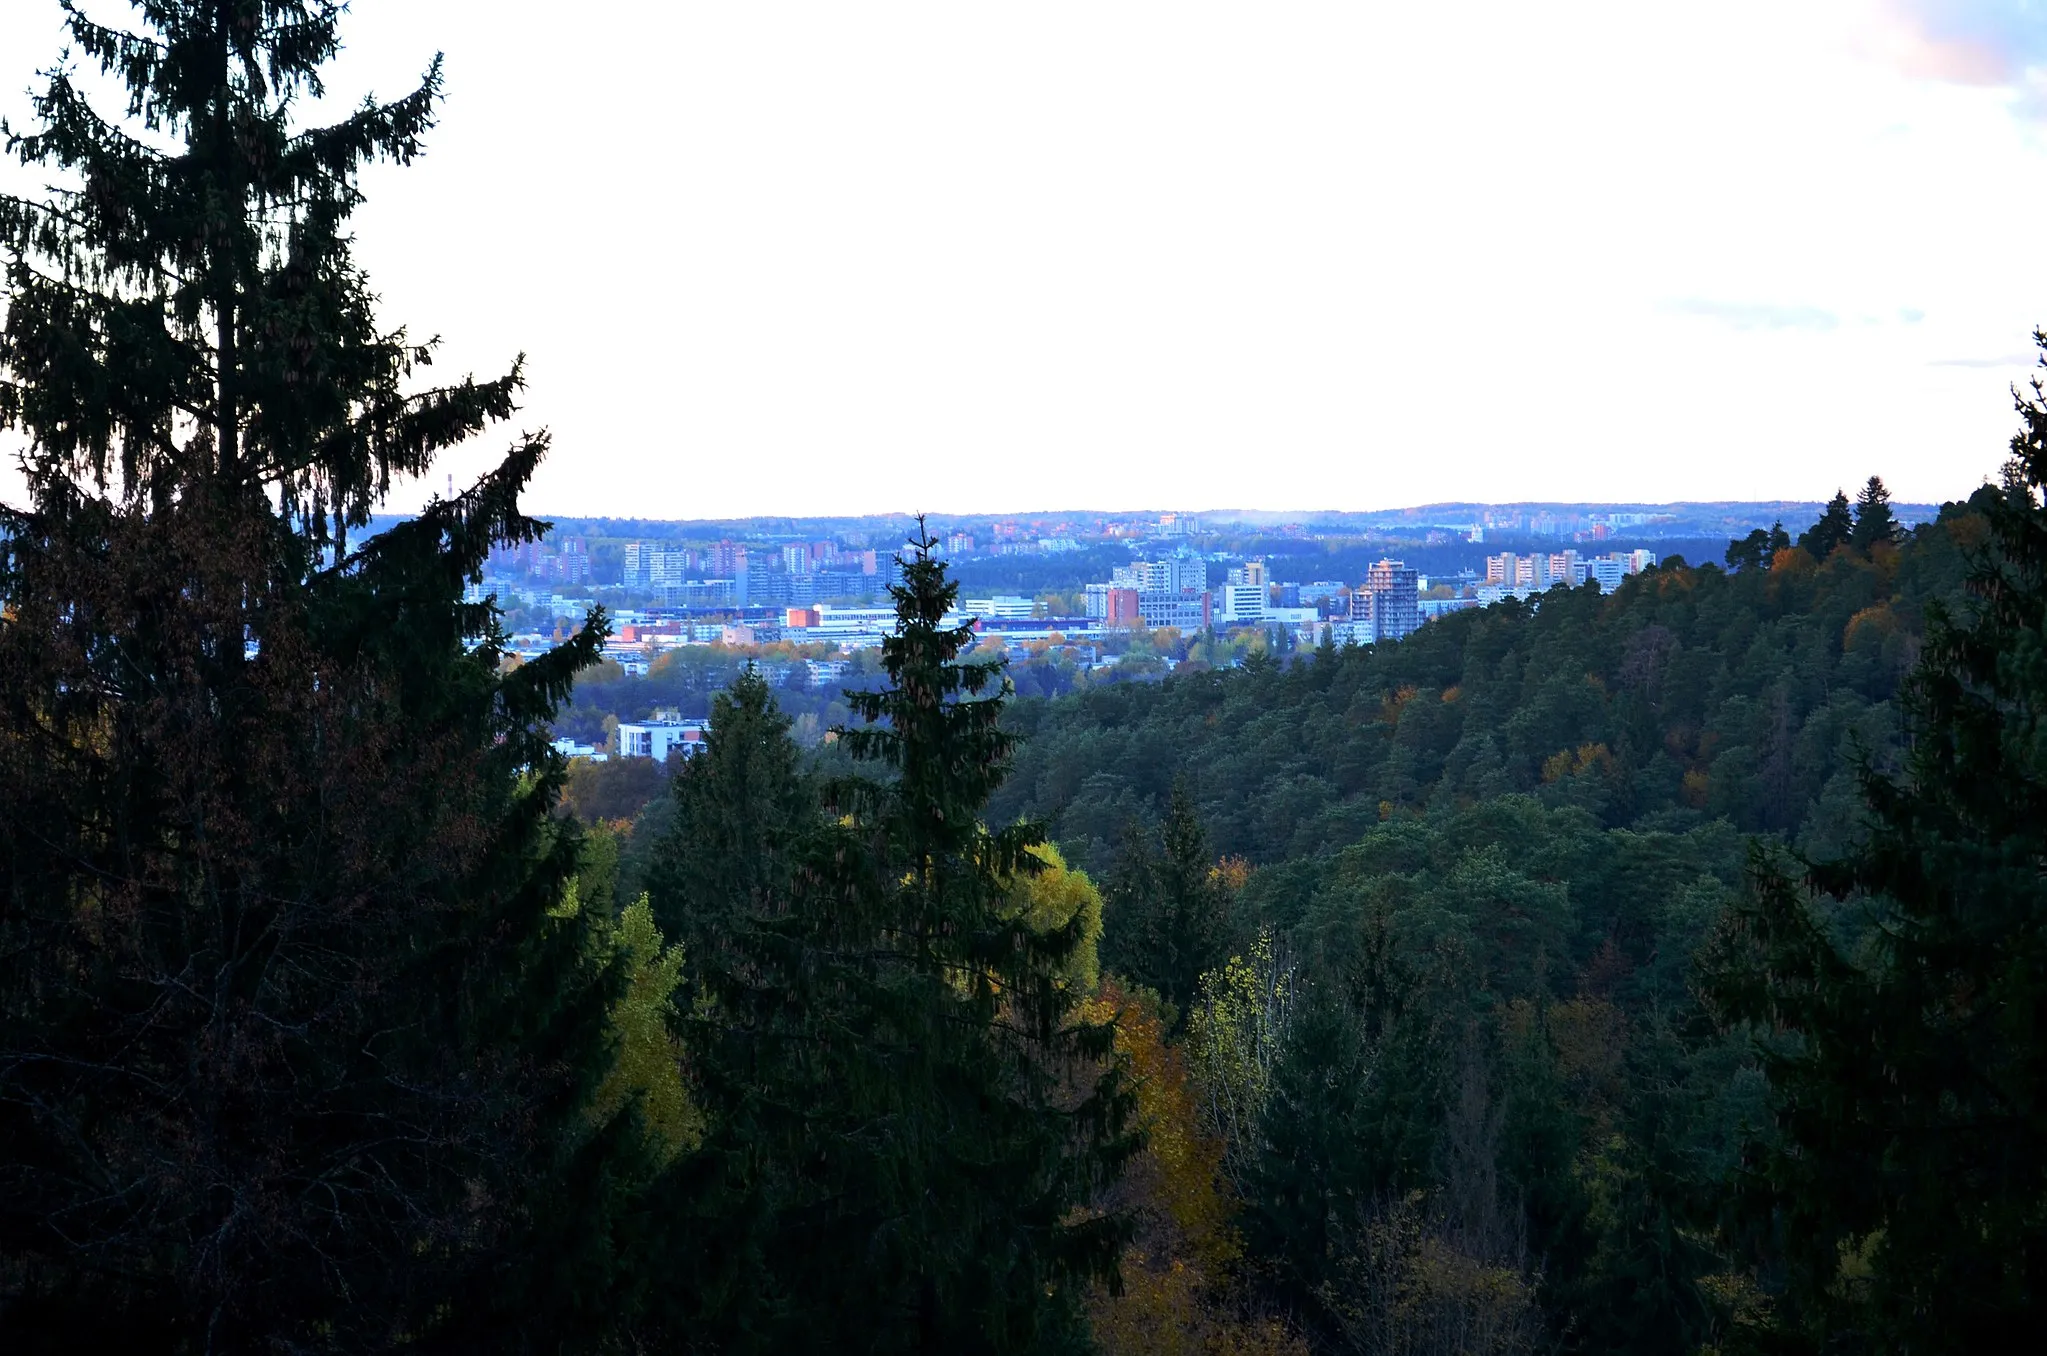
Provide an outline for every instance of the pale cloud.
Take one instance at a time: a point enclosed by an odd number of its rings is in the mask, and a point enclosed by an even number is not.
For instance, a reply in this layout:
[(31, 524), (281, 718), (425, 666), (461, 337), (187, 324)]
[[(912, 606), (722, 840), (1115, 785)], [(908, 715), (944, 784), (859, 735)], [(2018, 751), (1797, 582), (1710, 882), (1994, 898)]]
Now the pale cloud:
[(2047, 4), (2041, 0), (1885, 0), (1880, 45), (1907, 74), (1966, 84), (2010, 87), (2028, 83), (2030, 74), (2047, 64)]

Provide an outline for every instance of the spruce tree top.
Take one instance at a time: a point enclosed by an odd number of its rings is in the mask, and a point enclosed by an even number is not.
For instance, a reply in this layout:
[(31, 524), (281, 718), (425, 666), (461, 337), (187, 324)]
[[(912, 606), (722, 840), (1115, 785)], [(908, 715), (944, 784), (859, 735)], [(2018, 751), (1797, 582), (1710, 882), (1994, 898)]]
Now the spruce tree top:
[[(977, 644), (973, 624), (945, 625), (959, 591), (933, 552), (938, 544), (920, 520), (909, 545), (914, 554), (902, 563), (901, 582), (890, 588), (897, 607), (898, 630), (881, 645), (881, 662), (889, 684), (875, 691), (848, 691), (845, 698), (864, 726), (838, 732), (853, 757), (879, 762), (898, 773), (897, 793), (905, 838), (897, 846), (915, 856), (939, 856), (977, 850), (980, 831), (975, 816), (1007, 774), (1017, 738), (997, 724), (1010, 686), (1001, 660), (961, 659)], [(1042, 833), (1034, 828), (987, 835), (988, 870), (1005, 875), (1037, 869), (1023, 849), (1042, 841)]]
[(28, 430), (30, 482), (38, 498), (88, 483), (136, 510), (163, 505), (203, 484), (222, 492), (265, 491), (302, 533), (321, 542), (362, 524), (396, 477), (423, 472), (438, 452), (510, 413), (520, 374), (408, 394), (401, 387), (435, 347), (378, 327), (364, 277), (352, 262), (346, 224), (361, 199), (356, 176), (372, 160), (411, 161), (431, 126), (442, 80), (437, 57), (416, 89), (391, 103), (368, 102), (332, 126), (295, 127), (295, 104), (324, 92), (319, 68), (337, 54), (341, 4), (326, 0), (135, 0), (145, 32), (129, 33), (94, 22), (71, 0), (61, 0), (75, 47), (128, 90), (124, 120), (89, 105), (68, 63), (50, 69), (34, 101), (38, 130), (3, 129), (7, 148), (26, 165), (61, 172), (46, 201), (0, 198), (0, 251), (6, 252), (6, 325), (0, 339), (0, 421)]
[(1855, 529), (1846, 493), (1838, 490), (1823, 511), (1820, 517), (1800, 538), (1798, 544), (1816, 559), (1823, 562), (1839, 547), (1850, 542)]
[(1880, 477), (1872, 475), (1857, 496), (1851, 542), (1856, 549), (1865, 553), (1878, 542), (1894, 542), (1901, 531), (1890, 506), (1890, 494)]

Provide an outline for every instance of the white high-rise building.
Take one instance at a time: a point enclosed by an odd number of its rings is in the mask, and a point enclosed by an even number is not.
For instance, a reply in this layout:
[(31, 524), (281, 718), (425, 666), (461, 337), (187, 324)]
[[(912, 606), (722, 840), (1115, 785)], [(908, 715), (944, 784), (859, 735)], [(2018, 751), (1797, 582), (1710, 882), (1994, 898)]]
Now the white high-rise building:
[(1112, 574), (1112, 584), (1117, 587), (1132, 588), (1148, 593), (1199, 593), (1207, 590), (1205, 562), (1197, 559), (1170, 558), (1151, 562), (1135, 562), (1129, 565), (1116, 567)]
[[(1401, 639), (1419, 629), (1421, 622), (1419, 604), (1418, 572), (1401, 561), (1384, 559), (1371, 566), (1361, 592), (1370, 597), (1370, 611), (1375, 640), (1384, 641)], [(1356, 616), (1358, 593), (1353, 593), (1353, 615)]]

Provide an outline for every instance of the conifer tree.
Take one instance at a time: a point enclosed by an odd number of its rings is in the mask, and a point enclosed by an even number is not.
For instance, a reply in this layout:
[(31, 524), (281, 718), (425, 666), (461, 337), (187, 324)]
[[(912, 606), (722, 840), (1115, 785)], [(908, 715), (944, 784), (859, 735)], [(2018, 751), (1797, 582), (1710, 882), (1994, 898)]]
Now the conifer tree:
[(665, 935), (682, 941), (692, 972), (712, 963), (751, 921), (786, 909), (798, 850), (817, 815), (816, 790), (799, 766), (801, 755), (790, 735), (791, 720), (780, 712), (766, 680), (751, 665), (730, 688), (714, 697), (707, 746), (671, 780), (664, 824), (647, 869), (647, 884), (655, 919)]
[(1185, 785), (1175, 784), (1155, 847), (1149, 835), (1132, 827), (1105, 906), (1106, 964), (1113, 970), (1160, 993), (1183, 1019), (1199, 989), (1201, 977), (1225, 959), (1229, 938), (1228, 895), (1218, 882), (1206, 835)]
[[(678, 1239), (681, 1271), (698, 1279), (663, 1321), (692, 1340), (744, 1351), (810, 1346), (828, 1331), (845, 1350), (1053, 1350), (1084, 1345), (1078, 1301), (1088, 1280), (1112, 1273), (1123, 1228), (1085, 1209), (1132, 1147), (1124, 1131), (1129, 1102), (1114, 1076), (1100, 1076), (1112, 1032), (1080, 1019), (1066, 972), (1088, 922), (1078, 911), (1060, 928), (1039, 932), (1014, 902), (1015, 880), (1038, 869), (1039, 832), (1024, 825), (990, 832), (980, 815), (1006, 769), (1015, 738), (998, 726), (1006, 687), (997, 662), (964, 660), (975, 633), (943, 624), (957, 591), (921, 530), (894, 590), (899, 629), (881, 648), (887, 687), (849, 695), (864, 726), (837, 732), (841, 745), (885, 775), (834, 782), (822, 818), (795, 837), (785, 895), (755, 905), (710, 974), (689, 1043), (711, 1120), (703, 1154), (681, 1171), (674, 1191), (693, 1224)], [(757, 710), (749, 718), (768, 746), (767, 804), (792, 796), (784, 723)], [(713, 723), (709, 760), (735, 726)]]
[(1745, 538), (1730, 542), (1724, 556), (1725, 562), (1732, 569), (1768, 569), (1777, 551), (1790, 548), (1791, 542), (1780, 520), (1769, 529), (1758, 528), (1751, 531)]
[(432, 348), (379, 325), (346, 235), (361, 165), (417, 156), (440, 93), (437, 63), (413, 93), (314, 129), (290, 117), (338, 50), (340, 5), (313, 0), (148, 0), (140, 33), (116, 31), (65, 5), (74, 47), (128, 90), (127, 118), (102, 116), (61, 66), (35, 96), (36, 129), (5, 134), (10, 152), (60, 182), (46, 200), (0, 199), (5, 318), (0, 334), (0, 422), (23, 436), (28, 502), (0, 511), (0, 1345), (8, 1349), (355, 1350), (399, 1343), (515, 1350), (593, 1334), (604, 1308), (582, 1268), (609, 1249), (605, 1210), (637, 1153), (630, 1114), (593, 1129), (582, 1113), (608, 1062), (603, 1025), (615, 980), (561, 904), (576, 861), (576, 835), (551, 815), (562, 772), (544, 724), (601, 642), (601, 616), (561, 649), (512, 671), (494, 606), (461, 601), (491, 547), (543, 531), (515, 502), (547, 442), (526, 437), (475, 487), (367, 541), (349, 541), (393, 485), (512, 410), (520, 375), (417, 389)]
[(1819, 561), (1824, 562), (1837, 548), (1850, 543), (1854, 532), (1854, 523), (1846, 493), (1838, 490), (1815, 523), (1800, 536), (1798, 545)]
[(1913, 742), (1904, 776), (1895, 780), (1865, 767), (1861, 785), (1872, 817), (1867, 844), (1841, 859), (1812, 867), (1805, 887), (1779, 863), (1759, 858), (1735, 946), (1719, 965), (1712, 987), (1725, 1013), (1781, 1035), (1762, 1046), (1779, 1102), (1779, 1138), (1757, 1149), (1749, 1199), (1786, 1251), (1785, 1337), (1817, 1348), (1929, 1353), (2017, 1349), (2040, 1332), (2047, 1286), (2047, 947), (2047, 629), (2047, 395), (2037, 377), (2025, 398), (2007, 494), (1978, 495), (1993, 541), (1972, 567), (1970, 606), (1957, 616), (1933, 606), (1923, 655), (1906, 693)]
[(1744, 538), (1730, 541), (1724, 553), (1724, 562), (1732, 570), (1760, 568), (1768, 550), (1769, 533), (1768, 529), (1758, 528), (1753, 530)]
[(1872, 475), (1858, 494), (1854, 512), (1854, 525), (1850, 540), (1855, 549), (1865, 554), (1878, 542), (1894, 543), (1901, 530), (1890, 507), (1890, 494), (1880, 477)]

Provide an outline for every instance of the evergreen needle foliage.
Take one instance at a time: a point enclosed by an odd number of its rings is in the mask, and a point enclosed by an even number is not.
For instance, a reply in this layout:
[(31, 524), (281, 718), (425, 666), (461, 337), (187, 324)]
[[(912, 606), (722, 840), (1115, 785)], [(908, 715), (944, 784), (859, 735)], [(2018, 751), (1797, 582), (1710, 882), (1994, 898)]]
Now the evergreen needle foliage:
[[(440, 96), (438, 62), (411, 94), (309, 129), (292, 118), (340, 47), (331, 0), (136, 0), (140, 32), (107, 28), (64, 0), (75, 50), (128, 91), (117, 116), (92, 108), (68, 65), (51, 70), (8, 151), (58, 181), (43, 199), (0, 198), (0, 423), (25, 441), (26, 503), (0, 507), (0, 1349), (222, 1352), (697, 1350), (1591, 1352), (2007, 1350), (2039, 1331), (2047, 1247), (2047, 384), (2033, 383), (2005, 481), (1905, 534), (1876, 476), (1796, 539), (1780, 525), (1728, 544), (1726, 561), (1449, 616), (1407, 639), (1026, 704), (951, 615), (957, 590), (919, 521), (873, 687), (813, 765), (758, 673), (716, 698), (710, 736), (622, 852), (623, 823), (577, 830), (548, 726), (606, 634), (601, 612), (555, 652), (517, 664), (495, 604), (463, 601), (491, 548), (544, 532), (517, 504), (548, 443), (523, 435), (475, 486), (373, 536), (371, 514), (394, 486), (513, 412), (521, 375), (422, 386), (434, 349), (380, 324), (347, 235), (363, 165), (418, 156)], [(1085, 874), (1125, 834), (1106, 907)]]
[[(1667, 564), (1608, 592), (1570, 588), (1445, 617), (1396, 644), (1338, 649), (1014, 706), (1011, 727), (1028, 736), (994, 812), (1044, 818), (1075, 865), (1112, 867), (1103, 948), (1105, 968), (1167, 982), (1133, 941), (1126, 824), (1172, 818), (1175, 793), (1194, 800), (1213, 849), (1251, 867), (1229, 906), (1228, 959), (1203, 974), (1185, 1034), (1205, 1118), (1238, 1201), (1247, 1309), (1282, 1312), (1316, 1351), (1464, 1351), (1482, 1340), (1511, 1350), (1690, 1354), (1793, 1310), (1776, 1216), (1735, 1209), (1747, 1128), (1770, 1122), (1772, 1088), (1744, 1030), (1725, 1030), (1701, 1001), (1693, 959), (1743, 892), (1747, 834), (1827, 860), (1856, 850), (1868, 815), (1851, 756), (1859, 745), (1881, 769), (1905, 756), (1897, 697), (1939, 604), (1961, 595), (1970, 555), (1990, 542), (1991, 488), (1895, 541), (1836, 542), (1822, 560), (1774, 530), (1729, 545), (1734, 571)], [(1841, 955), (1863, 961), (1865, 919), (1852, 907), (1825, 916)], [(1864, 1232), (1850, 1241), (1851, 1272), (1880, 1257)], [(1162, 928), (1173, 945), (1197, 943), (1203, 929), (1181, 920)], [(1840, 1190), (1864, 1190), (1873, 1172), (1849, 1168)], [(2015, 631), (2001, 663), (2029, 652)], [(1827, 513), (1854, 526), (1845, 495)]]
[(1877, 544), (1895, 545), (1900, 529), (1890, 506), (1890, 494), (1880, 477), (1872, 475), (1857, 496), (1854, 525), (1849, 541), (1857, 550), (1866, 554)]
[[(1749, 1203), (1781, 1241), (1789, 1274), (1777, 1335), (1809, 1346), (1918, 1353), (2014, 1349), (2039, 1333), (2047, 1278), (2047, 882), (2047, 540), (2047, 404), (2039, 378), (2018, 404), (2023, 421), (2002, 491), (1977, 496), (1989, 528), (1960, 611), (1931, 607), (1924, 651), (1903, 695), (1912, 745), (1902, 777), (1864, 767), (1860, 778), (1873, 822), (1859, 849), (1811, 867), (1803, 883), (1779, 859), (1759, 855), (1733, 943), (1714, 979), (1725, 1012), (1762, 1030), (1768, 1070), (1780, 1100), (1777, 1138), (1757, 1146)], [(1871, 519), (1883, 503), (1873, 480)]]
[(1175, 784), (1156, 836), (1133, 824), (1128, 827), (1106, 901), (1107, 964), (1112, 971), (1160, 993), (1182, 1022), (1199, 990), (1201, 977), (1224, 963), (1229, 937), (1229, 891), (1220, 880), (1192, 799), (1184, 785)]
[(1849, 502), (1844, 492), (1837, 491), (1824, 510), (1819, 520), (1799, 538), (1798, 545), (1818, 561), (1825, 561), (1836, 549), (1853, 541), (1855, 530)]
[(543, 531), (515, 503), (547, 444), (526, 436), (476, 486), (365, 542), (349, 543), (388, 488), (511, 411), (519, 373), (421, 390), (410, 383), (433, 350), (379, 326), (345, 234), (363, 164), (417, 156), (439, 96), (438, 64), (411, 94), (308, 129), (291, 117), (338, 49), (339, 5), (310, 0), (146, 0), (132, 34), (64, 6), (76, 50), (127, 89), (127, 109), (104, 115), (60, 65), (35, 97), (36, 128), (5, 131), (9, 151), (59, 181), (44, 200), (0, 199), (6, 313), (0, 336), (0, 422), (24, 436), (29, 502), (0, 511), (0, 1346), (191, 1351), (548, 1347), (594, 1326), (586, 1261), (607, 1249), (604, 1199), (641, 1156), (636, 1119), (623, 1111), (593, 1129), (583, 1108), (611, 1062), (605, 1021), (616, 980), (562, 900), (578, 853), (574, 832), (551, 813), (563, 773), (545, 724), (603, 638), (601, 616), (555, 653), (512, 669), (493, 605), (461, 601), (491, 547)]
[[(1112, 1276), (1125, 1225), (1087, 1207), (1131, 1150), (1129, 1097), (1107, 1064), (1112, 1028), (1083, 1018), (1070, 974), (1092, 919), (1080, 908), (1042, 931), (1015, 898), (1015, 881), (1045, 868), (1034, 827), (989, 831), (982, 810), (1006, 770), (1014, 740), (999, 724), (1006, 688), (997, 663), (964, 660), (974, 631), (943, 624), (956, 592), (920, 530), (895, 593), (899, 629), (883, 646), (884, 689), (850, 696), (865, 725), (836, 732), (841, 745), (880, 774), (810, 787), (763, 683), (750, 676), (718, 708), (708, 747), (676, 782), (673, 827), (650, 874), (655, 909), (687, 938), (702, 937), (689, 1042), (711, 1123), (702, 1153), (678, 1170), (672, 1188), (693, 1220), (678, 1268), (695, 1278), (660, 1321), (672, 1331), (738, 1351), (804, 1347), (829, 1330), (846, 1350), (1017, 1351), (1084, 1347), (1080, 1305), (1088, 1281)], [(745, 865), (727, 859), (740, 846), (755, 853)]]

